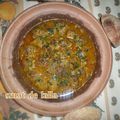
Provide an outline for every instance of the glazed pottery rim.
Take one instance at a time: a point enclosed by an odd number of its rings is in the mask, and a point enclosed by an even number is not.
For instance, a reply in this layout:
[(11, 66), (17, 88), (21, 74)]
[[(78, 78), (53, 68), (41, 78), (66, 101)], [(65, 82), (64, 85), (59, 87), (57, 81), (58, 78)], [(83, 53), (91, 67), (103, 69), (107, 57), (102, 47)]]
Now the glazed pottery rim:
[[(83, 105), (80, 105), (80, 107), (82, 107), (89, 104), (92, 101), (99, 95), (104, 88), (107, 83), (109, 77), (111, 72), (112, 64), (112, 52), (111, 48), (110, 43), (103, 29), (102, 28), (102, 27), (96, 19), (89, 13), (82, 9), (77, 7), (70, 4), (58, 2), (52, 2), (48, 3), (44, 3), (39, 5), (35, 5), (35, 6), (29, 8), (23, 12), (12, 22), (4, 36), (2, 44), (0, 50), (0, 71), (2, 75), (1, 78), (2, 76), (2, 82), (6, 89), (10, 92), (12, 92), (12, 90), (5, 79), (2, 62), (3, 60), (2, 55), (3, 50), (2, 49), (5, 43), (4, 43), (8, 33), (12, 27), (15, 22), (24, 14), (28, 12), (33, 10), (34, 8), (43, 6), (46, 5), (44, 6), (54, 5), (58, 5), (71, 7), (78, 10), (79, 11), (84, 12), (84, 14), (87, 14), (90, 18), (94, 20), (94, 21), (98, 26), (104, 35), (105, 40), (107, 40), (106, 43), (109, 46), (107, 46), (109, 50), (109, 56), (110, 58), (109, 63), (110, 63), (108, 71), (106, 77), (105, 75), (106, 80), (104, 80), (104, 82), (96, 93), (97, 94), (94, 94), (93, 98), (86, 100)], [(30, 111), (47, 115), (51, 115), (55, 116), (64, 114), (70, 111), (71, 111), (71, 108), (70, 110), (68, 106), (68, 110), (64, 109), (66, 110), (63, 109), (63, 111), (57, 111), (57, 113), (55, 109), (54, 112), (52, 108), (52, 111), (50, 111), (45, 108), (44, 110), (39, 110), (41, 109), (36, 108), (30, 104), (23, 100), (14, 100), (18, 103)], [(67, 101), (63, 102), (65, 103), (65, 104), (69, 102)], [(55, 103), (55, 105), (59, 104), (61, 103)], [(45, 104), (44, 101), (43, 104)], [(70, 99), (69, 101), (71, 101)], [(75, 109), (74, 107), (73, 109)]]

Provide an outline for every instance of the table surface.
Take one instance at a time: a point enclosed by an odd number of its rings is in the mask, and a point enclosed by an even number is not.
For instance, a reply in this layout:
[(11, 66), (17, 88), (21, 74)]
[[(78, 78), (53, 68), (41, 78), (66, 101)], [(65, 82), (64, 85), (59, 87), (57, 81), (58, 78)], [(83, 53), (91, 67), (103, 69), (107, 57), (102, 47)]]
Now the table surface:
[[(102, 110), (102, 115), (101, 120), (120, 120), (120, 96), (119, 92), (120, 82), (120, 47), (116, 48), (112, 48), (113, 58), (113, 65), (111, 75), (108, 83), (106, 87), (96, 100), (90, 105), (92, 105)], [(8, 117), (8, 120), (50, 120), (60, 120), (63, 118), (61, 117), (48, 117), (31, 113), (18, 105), (12, 100), (7, 100), (4, 98), (0, 96), (0, 120), (3, 118), (5, 119), (3, 120), (7, 120), (6, 118)], [(80, 5), (82, 6), (88, 11), (92, 14), (93, 14), (98, 20), (100, 16), (104, 14), (110, 14), (114, 15), (120, 19), (120, 0), (65, 0), (65, 2), (69, 2), (79, 7)], [(33, 1), (35, 2), (29, 1), (29, 2), (25, 0), (19, 0), (18, 4), (16, 6), (16, 13), (18, 14), (22, 11), (36, 4), (38, 4), (38, 2)], [(2, 39), (2, 34), (4, 33), (10, 22), (8, 21), (2, 20), (0, 23), (0, 39)], [(5, 92), (1, 82), (0, 83), (0, 92)]]

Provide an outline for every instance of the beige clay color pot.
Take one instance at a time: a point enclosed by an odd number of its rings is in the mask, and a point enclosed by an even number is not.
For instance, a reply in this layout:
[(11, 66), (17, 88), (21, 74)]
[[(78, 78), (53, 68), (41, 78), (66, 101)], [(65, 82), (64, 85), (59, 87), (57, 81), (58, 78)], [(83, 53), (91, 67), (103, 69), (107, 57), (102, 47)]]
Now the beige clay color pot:
[(23, 12), (18, 16), (16, 18), (9, 27), (7, 31), (4, 36), (2, 44), (0, 50), (0, 72), (1, 74), (2, 82), (4, 86), (8, 92), (21, 92), (26, 91), (22, 85), (15, 76), (12, 66), (12, 60), (13, 58), (12, 53), (16, 42), (19, 40), (18, 37), (26, 26), (33, 21), (41, 16), (44, 16), (50, 14), (60, 14), (74, 18), (81, 22), (84, 26), (85, 27), (94, 34), (95, 38), (95, 42), (96, 42), (99, 48), (100, 56), (100, 72), (98, 76), (94, 78), (94, 79), (88, 88), (81, 94), (73, 98), (66, 101), (56, 102), (45, 101), (40, 99), (15, 99), (16, 102), (25, 108), (32, 112), (40, 114), (47, 115), (56, 116), (63, 115), (77, 108), (81, 108), (89, 104), (99, 95), (106, 85), (110, 75), (112, 64), (112, 58), (111, 45), (106, 34), (103, 29), (99, 22), (89, 13), (81, 8), (79, 8), (69, 4), (60, 2), (51, 2), (49, 3), (39, 4), (28, 9)]

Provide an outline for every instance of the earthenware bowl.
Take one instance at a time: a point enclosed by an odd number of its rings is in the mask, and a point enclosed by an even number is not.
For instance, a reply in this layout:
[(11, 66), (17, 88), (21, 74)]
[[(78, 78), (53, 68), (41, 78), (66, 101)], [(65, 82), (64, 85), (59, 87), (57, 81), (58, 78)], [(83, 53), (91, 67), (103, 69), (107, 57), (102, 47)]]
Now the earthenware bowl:
[(48, 17), (54, 14), (55, 15), (61, 16), (65, 17), (65, 16), (78, 21), (89, 31), (94, 35), (95, 41), (99, 49), (99, 74), (96, 75), (92, 81), (92, 82), (88, 87), (88, 88), (83, 91), (82, 94), (79, 94), (71, 99), (69, 99), (65, 101), (48, 101), (40, 99), (15, 99), (16, 102), (25, 108), (32, 112), (39, 113), (37, 114), (49, 115), (54, 116), (63, 115), (77, 108), (80, 108), (89, 104), (100, 94), (106, 85), (110, 75), (112, 64), (112, 56), (111, 45), (105, 32), (103, 28), (100, 24), (98, 20), (94, 18), (91, 14), (84, 10), (84, 9), (76, 7), (70, 4), (59, 2), (49, 2), (47, 3), (39, 4), (28, 9), (23, 12), (18, 16), (16, 18), (11, 24), (7, 30), (4, 36), (0, 50), (0, 70), (1, 74), (2, 82), (7, 91), (12, 93), (15, 92), (26, 92), (26, 90), (17, 78), (14, 71), (12, 66), (13, 64), (13, 55), (14, 49), (16, 45), (20, 39), (24, 34), (33, 24), (37, 19), (37, 21), (41, 19), (41, 17), (45, 16)]

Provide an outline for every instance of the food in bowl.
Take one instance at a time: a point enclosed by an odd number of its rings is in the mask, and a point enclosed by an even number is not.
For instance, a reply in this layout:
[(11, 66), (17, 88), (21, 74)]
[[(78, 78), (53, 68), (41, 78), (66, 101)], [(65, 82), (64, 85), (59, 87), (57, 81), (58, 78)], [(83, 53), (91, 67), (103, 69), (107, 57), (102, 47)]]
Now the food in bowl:
[(38, 24), (32, 27), (27, 34), (24, 35), (23, 39), (20, 43), (19, 45), (17, 54), (19, 66), (19, 72), (23, 77), (23, 81), (28, 82), (26, 83), (33, 87), (32, 88), (38, 91), (52, 91), (56, 93), (64, 93), (67, 91), (75, 91), (79, 90), (82, 86), (84, 86), (86, 82), (91, 80), (93, 74), (94, 74), (96, 66), (97, 58), (96, 56), (97, 52), (96, 46), (92, 37), (89, 33), (84, 27), (73, 22), (69, 20), (63, 19), (56, 19), (58, 18), (54, 19), (45, 20)]
[(64, 19), (79, 25), (84, 28), (86, 32), (90, 35), (91, 39), (95, 46), (96, 52), (95, 57), (96, 55), (96, 60), (95, 69), (90, 80), (86, 80), (88, 81), (82, 86), (80, 88), (73, 92), (73, 97), (68, 97), (67, 101), (65, 96), (69, 95), (63, 94), (65, 97), (65, 100), (63, 97), (54, 101), (53, 100), (37, 99), (22, 99), (20, 100), (16, 99), (14, 100), (25, 108), (32, 112), (39, 114), (54, 116), (64, 115), (69, 112), (75, 109), (80, 108), (89, 104), (99, 95), (107, 83), (108, 80), (110, 75), (112, 64), (112, 55), (111, 46), (107, 36), (101, 25), (99, 23), (93, 16), (83, 9), (76, 7), (66, 3), (58, 2), (47, 2), (43, 4), (39, 4), (26, 10), (19, 15), (12, 23), (7, 30), (4, 36), (0, 50), (0, 72), (2, 80), (2, 82), (4, 86), (8, 92), (21, 92), (30, 93), (31, 90), (33, 90), (33, 86), (36, 89), (31, 83), (30, 85), (30, 79), (29, 81), (25, 80), (27, 79), (20, 71), (20, 69), (24, 69), (24, 66), (20, 65), (19, 55), (19, 51), (20, 47), (24, 40), (23, 40), (27, 34), (28, 33), (33, 29), (30, 29), (41, 23), (54, 18)]

